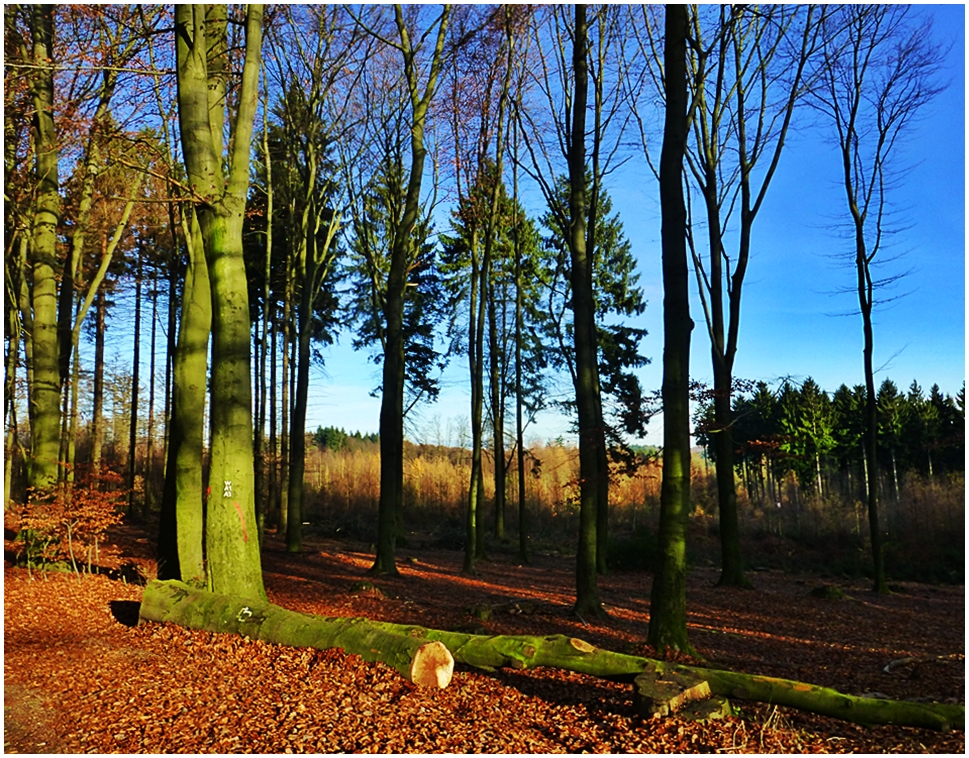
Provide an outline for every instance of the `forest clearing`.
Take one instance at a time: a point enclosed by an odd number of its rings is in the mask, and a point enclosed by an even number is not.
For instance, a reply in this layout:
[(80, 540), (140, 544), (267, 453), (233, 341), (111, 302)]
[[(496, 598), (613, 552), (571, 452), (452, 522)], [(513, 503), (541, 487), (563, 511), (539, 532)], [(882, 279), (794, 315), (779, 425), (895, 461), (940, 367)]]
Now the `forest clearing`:
[[(634, 713), (630, 685), (554, 669), (482, 671), (459, 665), (447, 689), (414, 688), (389, 667), (332, 650), (321, 653), (151, 622), (135, 627), (144, 579), (155, 574), (147, 537), (142, 531), (127, 527), (111, 530), (119, 549), (114, 565), (126, 565), (129, 582), (97, 575), (41, 574), (5, 567), (5, 752), (209, 753), (266, 752), (539, 752), (754, 752), (964, 753), (964, 733), (882, 726), (866, 727), (756, 702), (732, 701), (740, 715), (703, 724), (672, 717), (644, 719)], [(716, 570), (702, 567), (690, 571), (688, 625), (696, 648), (709, 665), (831, 686), (849, 694), (945, 702), (964, 702), (964, 587), (898, 583), (890, 595), (875, 595), (865, 580), (827, 579), (844, 593), (842, 600), (812, 597), (818, 578), (772, 570), (751, 573), (754, 590), (715, 588)], [(269, 599), (283, 607), (322, 615), (366, 618), (450, 629), (483, 629), (489, 634), (567, 634), (611, 650), (650, 654), (641, 642), (648, 621), (649, 573), (618, 571), (600, 580), (609, 619), (581, 622), (572, 611), (573, 559), (553, 554), (536, 555), (531, 565), (520, 566), (514, 555), (496, 550), (474, 578), (460, 576), (461, 552), (421, 546), (419, 537), (402, 554), (401, 576), (376, 579), (373, 590), (351, 590), (373, 560), (365, 544), (307, 539), (303, 556), (287, 554), (280, 539), (270, 535), (263, 557)]]
[[(950, 172), (965, 141), (961, 17), (951, 8), (898, 5), (399, 5), (4, 5), (4, 330), (5, 738), (6, 752), (960, 752), (964, 749), (965, 540), (964, 175)], [(849, 304), (850, 327), (818, 326), (820, 289)], [(917, 249), (920, 271), (896, 263)]]

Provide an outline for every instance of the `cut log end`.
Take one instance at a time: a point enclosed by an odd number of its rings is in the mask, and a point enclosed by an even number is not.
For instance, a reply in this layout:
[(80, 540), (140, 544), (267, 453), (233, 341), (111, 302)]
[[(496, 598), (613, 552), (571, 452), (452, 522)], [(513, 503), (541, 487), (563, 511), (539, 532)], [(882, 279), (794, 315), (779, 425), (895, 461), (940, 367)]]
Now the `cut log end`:
[(454, 658), (448, 649), (442, 642), (432, 641), (420, 647), (416, 652), (412, 660), (410, 681), (414, 684), (419, 686), (434, 687), (442, 689), (446, 688), (450, 682), (453, 674), (454, 664)]

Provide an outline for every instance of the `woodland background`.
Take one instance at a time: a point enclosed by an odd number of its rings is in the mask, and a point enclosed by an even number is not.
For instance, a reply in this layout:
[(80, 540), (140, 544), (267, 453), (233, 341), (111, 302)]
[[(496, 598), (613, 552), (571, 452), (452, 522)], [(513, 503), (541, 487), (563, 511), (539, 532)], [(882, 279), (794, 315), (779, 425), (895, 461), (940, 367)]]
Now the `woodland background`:
[[(773, 387), (733, 376), (741, 293), (753, 222), (792, 123), (811, 112), (839, 136), (850, 52), (865, 48), (881, 98), (855, 93), (855, 109), (874, 108), (842, 143), (850, 224), (858, 243), (859, 310), (870, 333), (872, 307), (890, 300), (898, 274), (871, 274), (892, 228), (890, 191), (906, 165), (892, 150), (901, 131), (943, 86), (927, 25), (903, 8), (691, 9), (683, 23), (683, 95), (692, 98), (691, 119), (674, 126), (669, 19), (656, 8), (465, 6), (460, 8), (300, 6), (208, 7), (184, 18), (162, 6), (5, 6), (5, 517), (28, 564), (97, 564), (98, 540), (122, 517), (158, 527), (160, 566), (193, 580), (225, 571), (229, 587), (262, 594), (256, 538), (275, 531), (298, 554), (304, 535), (360, 538), (374, 544), (376, 572), (395, 573), (395, 549), (417, 531), (464, 553), (469, 574), (491, 545), (576, 551), (578, 610), (598, 612), (595, 577), (611, 568), (642, 567), (681, 576), (686, 564), (663, 568), (675, 524), (694, 533), (692, 560), (719, 562), (712, 542), (723, 542), (723, 584), (744, 584), (743, 570), (792, 559), (757, 551), (782, 539), (816, 550), (824, 570), (905, 579), (964, 582), (964, 394), (872, 380), (870, 334), (866, 338), (866, 386), (821, 388), (810, 378)], [(632, 248), (609, 198), (609, 176), (633, 155), (684, 206), (677, 285), (685, 295), (690, 261), (704, 303), (692, 338), (712, 340), (714, 386), (680, 383), (675, 393), (642, 387), (635, 370), (646, 363), (636, 318), (646, 306)], [(344, 327), (380, 367), (381, 425), (378, 435), (306, 425), (313, 355)], [(458, 355), (469, 362), (469, 428), (433, 445), (404, 439), (405, 418), (412, 408), (438, 397), (443, 368)], [(527, 439), (529, 423), (552, 409), (575, 418), (578, 444)], [(130, 364), (105, 362), (105, 344), (114, 324), (134, 323)], [(661, 412), (681, 436), (657, 449), (640, 444), (647, 423)], [(674, 451), (684, 462), (677, 504), (661, 490)], [(672, 136), (680, 141), (679, 173), (667, 176), (656, 161)], [(670, 328), (665, 349), (689, 352), (690, 334)], [(879, 137), (869, 164), (861, 144), (874, 133)], [(686, 416), (693, 407), (692, 435), (703, 451), (690, 450)], [(575, 388), (570, 398), (551, 391), (554, 381)], [(183, 548), (197, 546), (193, 568)]]

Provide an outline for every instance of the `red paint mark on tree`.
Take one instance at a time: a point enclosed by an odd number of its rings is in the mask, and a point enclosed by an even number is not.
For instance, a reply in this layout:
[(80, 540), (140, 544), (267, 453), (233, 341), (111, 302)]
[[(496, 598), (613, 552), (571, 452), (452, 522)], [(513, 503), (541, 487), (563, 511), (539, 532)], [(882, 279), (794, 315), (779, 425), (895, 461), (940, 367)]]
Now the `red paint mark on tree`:
[(233, 504), (239, 516), (243, 531), (243, 539), (246, 544), (248, 541), (245, 520), (244, 516), (238, 502), (234, 501), (233, 500)]

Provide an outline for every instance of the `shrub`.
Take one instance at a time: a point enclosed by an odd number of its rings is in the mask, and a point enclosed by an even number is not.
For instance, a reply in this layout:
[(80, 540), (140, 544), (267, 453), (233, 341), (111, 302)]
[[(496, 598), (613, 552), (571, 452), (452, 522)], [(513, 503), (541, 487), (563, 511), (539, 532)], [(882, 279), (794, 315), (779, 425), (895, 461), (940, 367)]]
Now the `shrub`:
[(16, 552), (18, 559), (24, 561), (28, 568), (39, 567), (45, 571), (53, 566), (69, 566), (79, 574), (84, 563), (89, 573), (92, 569), (92, 561), (99, 560), (99, 546), (108, 528), (121, 522), (121, 514), (118, 507), (126, 495), (124, 490), (107, 490), (106, 485), (121, 483), (121, 476), (106, 471), (99, 477), (95, 487), (75, 488), (70, 491), (62, 489), (52, 492), (28, 492), (28, 501), (21, 509), (17, 526)]

